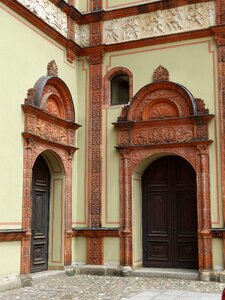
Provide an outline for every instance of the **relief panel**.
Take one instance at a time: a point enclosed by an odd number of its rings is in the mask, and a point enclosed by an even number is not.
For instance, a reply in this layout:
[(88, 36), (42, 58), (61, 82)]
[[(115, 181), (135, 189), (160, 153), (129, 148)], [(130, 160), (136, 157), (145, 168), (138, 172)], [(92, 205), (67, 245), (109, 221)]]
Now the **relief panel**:
[(59, 32), (64, 36), (67, 36), (67, 15), (63, 12), (54, 4), (51, 1), (47, 0), (17, 0), (19, 3), (23, 5), (29, 10), (53, 28)]
[(103, 37), (103, 43), (109, 44), (152, 37), (177, 33), (206, 28), (215, 25), (215, 6), (213, 0), (208, 2), (195, 4), (164, 10), (160, 10), (146, 14), (124, 18), (116, 19), (104, 22)]

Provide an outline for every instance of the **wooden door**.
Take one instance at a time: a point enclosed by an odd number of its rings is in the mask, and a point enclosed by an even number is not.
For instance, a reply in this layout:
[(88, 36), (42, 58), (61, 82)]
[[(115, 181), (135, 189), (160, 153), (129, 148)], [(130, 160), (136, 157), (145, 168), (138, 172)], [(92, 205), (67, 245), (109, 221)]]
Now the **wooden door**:
[(36, 161), (33, 168), (32, 193), (32, 228), (31, 251), (31, 272), (36, 272), (46, 270), (48, 269), (48, 244), (49, 210), (49, 202), (50, 180), (50, 175), (48, 167), (43, 157), (39, 156)]
[(197, 211), (196, 188), (196, 175), (194, 170), (190, 164), (183, 159), (177, 156), (167, 156), (154, 161), (146, 170), (143, 174), (142, 179), (142, 195), (143, 203), (142, 207), (143, 233), (143, 266), (150, 267), (161, 267), (184, 268), (189, 268), (194, 269), (198, 268), (198, 254), (197, 231)]

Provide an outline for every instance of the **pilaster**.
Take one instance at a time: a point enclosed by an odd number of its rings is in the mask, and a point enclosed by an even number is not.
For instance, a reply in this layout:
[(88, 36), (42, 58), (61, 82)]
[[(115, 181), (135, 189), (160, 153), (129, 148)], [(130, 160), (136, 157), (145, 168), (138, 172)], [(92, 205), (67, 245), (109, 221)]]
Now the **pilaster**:
[[(102, 156), (101, 148), (102, 144), (102, 107), (103, 103), (102, 98), (102, 60), (104, 52), (104, 47), (100, 45), (102, 41), (102, 26), (101, 21), (95, 20), (97, 21), (90, 24), (90, 45), (95, 47), (91, 49), (87, 49), (86, 53), (89, 64), (89, 76), (90, 84), (89, 82), (90, 91), (89, 98), (90, 112), (89, 119), (90, 125), (89, 132), (90, 136), (89, 143), (89, 227), (93, 229), (100, 228), (102, 227)], [(103, 238), (89, 237), (87, 239), (87, 263), (90, 264), (99, 265), (103, 264)], [(91, 0), (91, 10), (94, 12), (102, 10), (102, 1)]]

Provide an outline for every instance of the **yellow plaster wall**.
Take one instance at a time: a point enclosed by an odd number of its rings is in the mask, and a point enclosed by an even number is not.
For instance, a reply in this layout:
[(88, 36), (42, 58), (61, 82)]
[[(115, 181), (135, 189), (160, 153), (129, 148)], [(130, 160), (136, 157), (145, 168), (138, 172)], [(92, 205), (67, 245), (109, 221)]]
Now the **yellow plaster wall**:
[(64, 49), (16, 14), (0, 3), (0, 26), (6, 30), (1, 30), (0, 36), (1, 38), (1, 50), (0, 61), (1, 71), (0, 78), (1, 86), (0, 97), (2, 104), (0, 123), (0, 131), (1, 147), (0, 151), (1, 157), (1, 162), (0, 175), (1, 179), (0, 202), (0, 229), (7, 228), (21, 228), (23, 174), (23, 139), (21, 134), (24, 130), (24, 120), (21, 105), (26, 97), (27, 89), (33, 87), (35, 83), (41, 76), (46, 75), (48, 62), (54, 58), (58, 66), (59, 76), (68, 86), (75, 102), (75, 107), (77, 107), (77, 79), (75, 70), (75, 66), (66, 61)]
[(119, 265), (120, 263), (120, 239), (118, 238), (104, 238), (104, 264), (115, 265)]
[(75, 237), (77, 238), (72, 238), (72, 263), (86, 263), (86, 259), (87, 243), (86, 238), (80, 237)]
[(20, 256), (21, 242), (17, 241), (15, 242), (4, 242), (0, 243), (0, 276), (15, 275), (21, 274), (20, 273)]

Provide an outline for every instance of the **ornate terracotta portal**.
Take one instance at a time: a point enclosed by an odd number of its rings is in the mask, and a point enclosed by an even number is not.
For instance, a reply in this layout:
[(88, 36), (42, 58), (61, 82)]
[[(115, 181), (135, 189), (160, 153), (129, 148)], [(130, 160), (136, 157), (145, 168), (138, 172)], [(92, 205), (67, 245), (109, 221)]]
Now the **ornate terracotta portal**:
[(59, 160), (58, 163), (62, 165), (63, 171), (65, 175), (64, 204), (64, 217), (63, 215), (64, 229), (63, 235), (64, 241), (64, 265), (71, 265), (72, 249), (71, 250), (72, 229), (72, 158), (73, 154), (77, 149), (75, 146), (75, 132), (79, 126), (75, 122), (75, 114), (72, 97), (66, 85), (62, 80), (58, 78), (56, 72), (55, 76), (44, 76), (39, 79), (33, 88), (28, 90), (28, 94), (25, 103), (22, 107), (25, 117), (25, 128), (22, 134), (24, 138), (24, 172), (22, 225), (24, 230), (26, 230), (26, 237), (22, 240), (21, 263), (21, 273), (30, 273), (30, 267), (31, 220), (32, 214), (32, 168), (37, 157), (44, 152), (50, 152)]
[(132, 239), (133, 235), (132, 224), (132, 175), (140, 164), (146, 159), (157, 154), (173, 154), (181, 156), (185, 159), (192, 165), (196, 172), (197, 180), (197, 202), (198, 224), (198, 238), (199, 270), (212, 269), (212, 239), (210, 231), (211, 226), (210, 205), (209, 180), (209, 145), (212, 141), (208, 140), (208, 123), (213, 117), (204, 106), (203, 100), (194, 98), (192, 94), (183, 86), (169, 81), (167, 71), (160, 66), (154, 73), (154, 83), (148, 85), (143, 88), (135, 95), (130, 104), (124, 107), (118, 121), (114, 124), (118, 130), (118, 143), (117, 148), (120, 153), (120, 186), (121, 212), (120, 217), (121, 225), (123, 229), (121, 239), (121, 264), (133, 266), (133, 256)]

